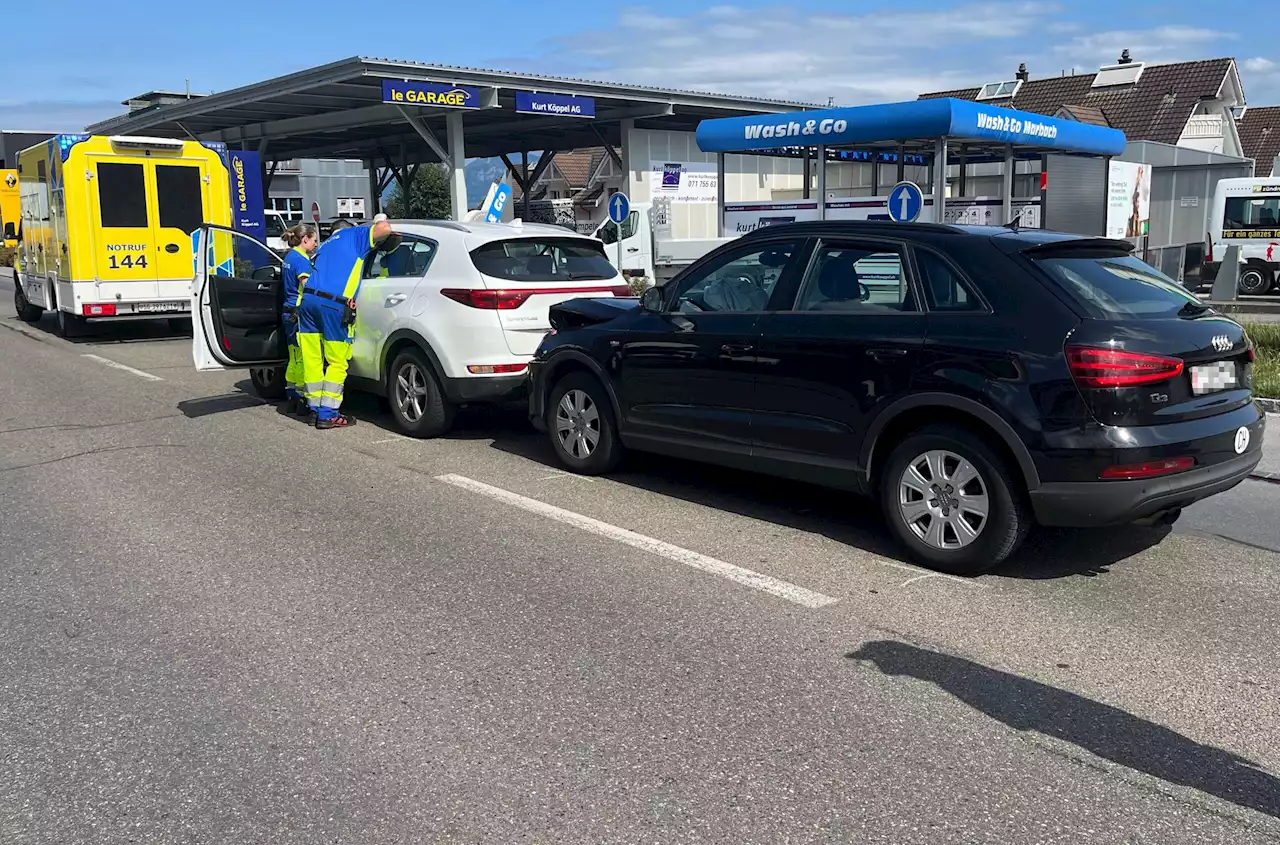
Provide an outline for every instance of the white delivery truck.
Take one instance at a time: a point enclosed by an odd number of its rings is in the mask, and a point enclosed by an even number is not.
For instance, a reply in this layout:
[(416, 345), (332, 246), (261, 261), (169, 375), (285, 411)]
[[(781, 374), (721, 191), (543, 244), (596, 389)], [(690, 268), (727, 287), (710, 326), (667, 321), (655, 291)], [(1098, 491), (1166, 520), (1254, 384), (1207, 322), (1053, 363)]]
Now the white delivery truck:
[(603, 222), (595, 232), (595, 236), (604, 242), (606, 255), (625, 277), (644, 276), (652, 284), (663, 284), (707, 253), (737, 237), (685, 238), (672, 238), (669, 220), (670, 206), (666, 204), (637, 203), (632, 205), (630, 214), (621, 227), (621, 261), (619, 265), (618, 227), (610, 221)]
[(1238, 246), (1240, 269), (1238, 289), (1241, 294), (1255, 295), (1268, 293), (1276, 284), (1280, 268), (1280, 177), (1224, 178), (1217, 183), (1209, 210), (1204, 278), (1215, 278), (1228, 246)]
[[(671, 235), (673, 228), (692, 228), (671, 226), (672, 215), (687, 213), (687, 204), (663, 202), (633, 204), (628, 218), (621, 227), (622, 245), (620, 270), (624, 276), (645, 276), (653, 283), (662, 284), (714, 249), (760, 227), (820, 219), (819, 202), (816, 198), (787, 200), (765, 200), (724, 205), (724, 237), (678, 238)], [(826, 202), (826, 220), (888, 220), (887, 196), (831, 198)], [(998, 225), (1004, 201), (999, 198), (978, 197), (958, 200), (947, 208), (946, 219), (957, 224)], [(1023, 226), (1040, 228), (1040, 207), (1037, 199), (1014, 199), (1014, 211)], [(606, 244), (606, 256), (618, 265), (617, 227), (607, 220), (596, 228), (594, 235)], [(927, 196), (919, 221), (930, 222), (933, 218), (933, 199)]]
[(266, 246), (278, 255), (287, 254), (289, 248), (283, 239), (284, 233), (288, 227), (282, 214), (276, 210), (266, 209), (264, 211)]

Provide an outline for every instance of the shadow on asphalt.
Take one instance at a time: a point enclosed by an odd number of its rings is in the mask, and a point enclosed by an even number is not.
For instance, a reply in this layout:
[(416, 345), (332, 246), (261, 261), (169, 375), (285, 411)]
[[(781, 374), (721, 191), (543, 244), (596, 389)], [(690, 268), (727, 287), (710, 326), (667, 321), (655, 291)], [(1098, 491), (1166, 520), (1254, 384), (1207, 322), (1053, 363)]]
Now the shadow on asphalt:
[(973, 661), (895, 641), (873, 641), (846, 655), (851, 660), (864, 661), (888, 676), (913, 678), (933, 684), (976, 710), (1018, 731), (1033, 731), (1074, 745), (1096, 756), (1175, 785), (1189, 787), (1228, 802), (1274, 817), (1280, 817), (1280, 781), (1255, 763), (1224, 750), (1204, 744), (1122, 710), (1049, 685), (987, 667)]
[[(105, 345), (152, 342), (171, 340), (191, 340), (192, 334), (189, 317), (169, 319), (165, 318), (119, 322), (94, 323), (81, 327), (77, 334), (63, 339), (78, 345)], [(31, 328), (55, 337), (60, 337), (55, 317), (46, 312), (37, 322), (28, 324)]]
[[(632, 453), (609, 480), (653, 493), (819, 535), (888, 558), (909, 563), (885, 525), (876, 502), (851, 493), (709, 465)], [(992, 576), (1037, 580), (1077, 576), (1094, 577), (1108, 573), (1111, 567), (1160, 543), (1171, 529), (1130, 526), (1095, 531), (1057, 530), (1033, 531), (1021, 549)], [(454, 426), (444, 439), (487, 441), (495, 449), (560, 470), (546, 436), (536, 431), (527, 419), (525, 405), (479, 406), (459, 410)], [(399, 435), (383, 398), (357, 392), (347, 396), (342, 409), (361, 422)], [(236, 387), (252, 396), (252, 386), (246, 379)]]
[(271, 403), (254, 395), (249, 391), (245, 391), (241, 384), (236, 385), (242, 392), (230, 393), (190, 400), (180, 401), (177, 405), (178, 410), (188, 418), (193, 419), (220, 413), (245, 409)]

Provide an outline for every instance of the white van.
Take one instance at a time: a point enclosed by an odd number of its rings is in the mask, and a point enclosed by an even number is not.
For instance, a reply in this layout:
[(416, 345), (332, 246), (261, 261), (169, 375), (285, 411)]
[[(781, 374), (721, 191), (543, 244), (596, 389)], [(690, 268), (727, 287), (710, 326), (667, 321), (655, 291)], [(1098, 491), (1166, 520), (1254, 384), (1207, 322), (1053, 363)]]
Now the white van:
[(268, 248), (277, 254), (282, 255), (288, 252), (288, 248), (283, 239), (283, 235), (288, 227), (283, 217), (278, 211), (268, 209), (264, 211), (265, 223), (265, 242)]
[(1280, 177), (1224, 178), (1217, 183), (1209, 211), (1205, 264), (1205, 279), (1215, 278), (1227, 247), (1238, 246), (1240, 267), (1238, 289), (1241, 294), (1255, 295), (1268, 293), (1275, 285), (1280, 268)]

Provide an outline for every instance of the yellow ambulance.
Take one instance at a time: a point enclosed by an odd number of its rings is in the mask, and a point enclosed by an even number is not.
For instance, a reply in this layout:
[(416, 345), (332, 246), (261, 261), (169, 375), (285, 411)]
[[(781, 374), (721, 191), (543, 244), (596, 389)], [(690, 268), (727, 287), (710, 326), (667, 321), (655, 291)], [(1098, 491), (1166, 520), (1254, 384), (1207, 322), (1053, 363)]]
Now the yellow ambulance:
[(0, 169), (0, 231), (3, 237), (3, 246), (8, 247), (15, 247), (17, 243), (17, 233), (19, 226), (20, 207), (18, 183), (18, 174), (16, 169)]
[(60, 334), (73, 335), (92, 322), (165, 318), (190, 319), (190, 289), (194, 273), (194, 241), (203, 223), (231, 226), (227, 149), (224, 144), (178, 139), (64, 134), (21, 152), (17, 158), (22, 220), (15, 302), (19, 318), (33, 323), (45, 311), (56, 312)]

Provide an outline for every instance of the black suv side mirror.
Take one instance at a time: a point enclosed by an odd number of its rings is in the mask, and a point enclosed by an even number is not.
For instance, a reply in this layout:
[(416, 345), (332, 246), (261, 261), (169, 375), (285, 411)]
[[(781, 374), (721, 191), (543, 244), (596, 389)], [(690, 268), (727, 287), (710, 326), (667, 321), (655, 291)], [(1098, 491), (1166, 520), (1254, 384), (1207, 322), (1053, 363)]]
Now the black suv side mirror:
[(646, 289), (640, 298), (639, 304), (642, 311), (649, 313), (661, 313), (663, 309), (664, 297), (662, 289), (657, 286)]
[(11, 222), (6, 222), (4, 225), (4, 238), (7, 240), (11, 240), (16, 239), (15, 225)]

